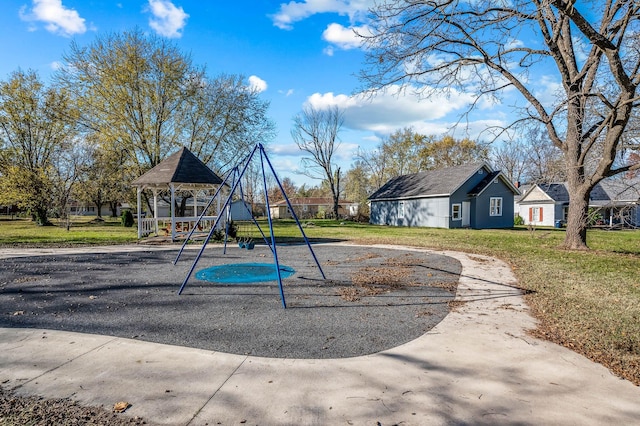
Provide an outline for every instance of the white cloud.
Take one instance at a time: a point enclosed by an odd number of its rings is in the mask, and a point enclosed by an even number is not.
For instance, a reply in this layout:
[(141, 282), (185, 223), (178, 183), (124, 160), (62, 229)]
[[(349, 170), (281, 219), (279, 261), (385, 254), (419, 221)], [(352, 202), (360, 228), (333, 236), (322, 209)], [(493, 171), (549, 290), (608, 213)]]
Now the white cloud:
[(371, 97), (364, 94), (352, 96), (341, 94), (335, 95), (329, 92), (324, 94), (316, 93), (307, 98), (307, 104), (320, 109), (337, 105), (344, 113), (345, 126), (357, 130), (366, 130), (385, 134), (406, 126), (415, 126), (441, 119), (453, 112), (466, 109), (473, 99), (471, 95), (453, 91), (447, 96), (442, 95), (423, 98), (408, 91), (404, 91), (398, 86), (391, 86), (389, 90)]
[(507, 50), (519, 48), (524, 47), (525, 45), (523, 41), (518, 39), (512, 39), (505, 43), (505, 49)]
[[(345, 164), (351, 163), (354, 159), (361, 145), (354, 143), (341, 142), (339, 146), (334, 155), (336, 160)], [(342, 172), (346, 172), (348, 170), (342, 166)]]
[(250, 89), (258, 93), (264, 92), (267, 88), (268, 86), (266, 82), (262, 79), (254, 75), (253, 75), (248, 78), (249, 84)]
[(564, 93), (562, 84), (554, 77), (546, 75), (539, 76), (537, 83), (537, 88), (534, 92), (534, 96), (548, 109), (553, 109), (558, 103)]
[(278, 90), (278, 93), (284, 95), (286, 97), (288, 97), (294, 94), (294, 89), (290, 89), (286, 90)]
[(186, 25), (186, 21), (189, 16), (182, 7), (176, 7), (170, 0), (149, 0), (149, 10), (153, 16), (149, 20), (149, 26), (160, 35), (171, 38), (178, 38), (182, 36), (181, 32)]
[(30, 11), (27, 11), (27, 7), (23, 6), (20, 10), (19, 14), (21, 19), (28, 22), (32, 22), (37, 21), (45, 23), (45, 27), (47, 31), (67, 37), (77, 34), (82, 34), (86, 32), (87, 28), (85, 24), (85, 19), (80, 17), (79, 13), (76, 10), (67, 8), (62, 5), (62, 0), (33, 0), (33, 6)]
[(279, 156), (292, 156), (296, 157), (301, 155), (301, 151), (297, 145), (293, 143), (287, 144), (280, 144), (274, 143), (276, 144), (269, 144), (269, 153), (275, 154)]
[(275, 26), (279, 28), (288, 30), (293, 28), (294, 23), (305, 19), (315, 14), (324, 13), (334, 13), (349, 16), (351, 23), (363, 16), (374, 3), (374, 0), (305, 0), (300, 2), (294, 1), (280, 4), (280, 10), (275, 14), (270, 16)]
[(58, 61), (54, 61), (50, 63), (50, 68), (55, 71), (60, 69), (64, 66), (62, 62)]
[[(342, 50), (346, 50), (359, 48), (362, 46), (363, 40), (358, 34), (366, 35), (371, 33), (369, 26), (350, 27), (348, 28), (336, 23), (329, 24), (322, 35), (322, 38), (333, 45), (328, 48), (324, 51), (331, 57), (333, 54), (333, 46), (336, 46)], [(326, 51), (330, 49), (330, 53)]]

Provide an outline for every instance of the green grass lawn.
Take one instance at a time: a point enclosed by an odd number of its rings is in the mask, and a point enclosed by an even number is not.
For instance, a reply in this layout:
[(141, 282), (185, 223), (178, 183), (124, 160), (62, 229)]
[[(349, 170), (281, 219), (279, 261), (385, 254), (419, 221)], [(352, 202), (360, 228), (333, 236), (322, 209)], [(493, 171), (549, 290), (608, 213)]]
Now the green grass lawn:
[(5, 216), (0, 216), (0, 245), (5, 246), (9, 245), (27, 247), (58, 246), (62, 245), (66, 246), (95, 244), (120, 244), (137, 242), (137, 228), (126, 228), (122, 226), (119, 218), (104, 218), (104, 222), (94, 222), (91, 217), (73, 217), (67, 231), (67, 223), (52, 219), (53, 226), (38, 226), (33, 222), (21, 219), (13, 220)]
[[(521, 287), (529, 292), (526, 298), (540, 324), (533, 334), (566, 346), (606, 366), (618, 375), (640, 386), (640, 231), (618, 231), (590, 230), (588, 235), (590, 251), (569, 251), (558, 248), (564, 237), (564, 231), (560, 229), (538, 229), (533, 231), (523, 228), (508, 230), (492, 230), (408, 228), (385, 227), (345, 222), (314, 220), (304, 222), (304, 231), (310, 239), (349, 241), (360, 244), (398, 244), (435, 249), (453, 250), (493, 256), (510, 263)], [(135, 228), (124, 228), (116, 221), (97, 224), (75, 221), (68, 232), (64, 227), (38, 227), (31, 222), (0, 220), (0, 245), (32, 245), (117, 244), (137, 241)], [(276, 221), (274, 225), (274, 234), (281, 240), (299, 239), (300, 233), (293, 221)], [(260, 235), (253, 226), (241, 224), (239, 228), (240, 236), (256, 238)]]

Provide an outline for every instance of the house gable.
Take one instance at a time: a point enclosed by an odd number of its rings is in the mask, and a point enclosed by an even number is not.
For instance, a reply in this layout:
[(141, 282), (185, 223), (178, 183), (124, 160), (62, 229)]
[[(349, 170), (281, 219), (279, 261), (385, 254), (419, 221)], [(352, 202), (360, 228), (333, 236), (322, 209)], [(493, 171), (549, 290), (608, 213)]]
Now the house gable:
[(534, 185), (525, 193), (519, 201), (522, 204), (529, 203), (552, 202), (556, 201), (538, 185)]

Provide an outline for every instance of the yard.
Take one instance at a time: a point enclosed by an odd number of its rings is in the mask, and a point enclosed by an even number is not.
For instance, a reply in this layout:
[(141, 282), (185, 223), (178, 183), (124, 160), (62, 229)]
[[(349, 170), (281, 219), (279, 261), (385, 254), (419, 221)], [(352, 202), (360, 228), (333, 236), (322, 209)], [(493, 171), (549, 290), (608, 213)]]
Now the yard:
[[(531, 230), (520, 228), (509, 230), (493, 230), (404, 228), (386, 227), (344, 222), (314, 220), (303, 224), (308, 238), (320, 240), (347, 240), (361, 244), (396, 244), (475, 253), (497, 257), (511, 264), (522, 288), (529, 291), (527, 299), (541, 325), (533, 334), (561, 344), (605, 365), (616, 374), (640, 386), (640, 231), (620, 231), (590, 230), (588, 236), (591, 250), (586, 252), (566, 251), (558, 248), (564, 237), (564, 230), (550, 228)], [(87, 219), (73, 221), (68, 231), (63, 227), (37, 227), (28, 221), (0, 219), (0, 247), (23, 246), (64, 246), (84, 244), (113, 244), (132, 243), (136, 241), (136, 228), (124, 228), (117, 222), (89, 223)], [(294, 221), (279, 221), (275, 223), (276, 236), (287, 239), (300, 237)], [(243, 236), (258, 236), (257, 230), (251, 235), (248, 227), (242, 227)]]

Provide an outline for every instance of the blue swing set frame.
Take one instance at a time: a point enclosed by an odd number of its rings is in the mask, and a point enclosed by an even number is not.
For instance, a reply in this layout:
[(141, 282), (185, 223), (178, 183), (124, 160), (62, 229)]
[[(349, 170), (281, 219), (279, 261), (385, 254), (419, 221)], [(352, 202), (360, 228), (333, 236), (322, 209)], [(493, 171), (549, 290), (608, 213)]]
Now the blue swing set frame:
[[(228, 173), (226, 175), (223, 182), (217, 190), (197, 220), (196, 224), (188, 234), (173, 263), (175, 265), (178, 261), (186, 245), (189, 241), (198, 225), (215, 199), (220, 196), (221, 189), (231, 180), (231, 190), (222, 207), (221, 211), (226, 211), (237, 189), (240, 193), (242, 204), (248, 210), (244, 201), (244, 193), (241, 181), (255, 155), (259, 153), (268, 222), (270, 239), (266, 236), (256, 219), (251, 215), (252, 221), (257, 227), (265, 242), (269, 247), (273, 255), (281, 300), (283, 308), (287, 308), (274, 233), (267, 186), (265, 162), (269, 168), (280, 190), (308, 248), (323, 278), (327, 279), (309, 241), (275, 171), (262, 144), (258, 143), (252, 150), (249, 155)], [(216, 220), (198, 253), (179, 290), (178, 295), (182, 293), (193, 273), (205, 249), (208, 242), (217, 228), (223, 215), (219, 214)], [(228, 236), (228, 220), (226, 220), (223, 254), (226, 254), (226, 243)]]

